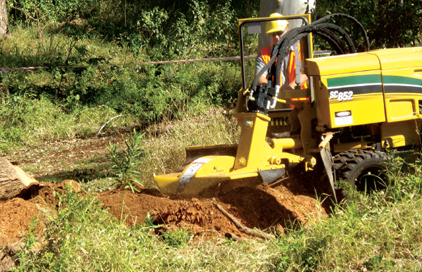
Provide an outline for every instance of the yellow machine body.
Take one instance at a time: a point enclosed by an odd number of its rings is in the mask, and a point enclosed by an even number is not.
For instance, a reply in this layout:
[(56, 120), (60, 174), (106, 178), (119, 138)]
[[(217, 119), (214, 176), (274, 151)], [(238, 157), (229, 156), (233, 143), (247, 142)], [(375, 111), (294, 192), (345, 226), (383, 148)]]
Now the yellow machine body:
[[(302, 55), (303, 72), (309, 77), (308, 89), (282, 90), (278, 95), (278, 105), (267, 113), (251, 112), (247, 110), (247, 102), (252, 96), (250, 90), (243, 88), (239, 91), (235, 116), (241, 129), (240, 137), (237, 144), (225, 145), (188, 147), (186, 162), (183, 169), (179, 172), (153, 177), (156, 183), (163, 193), (170, 194), (178, 193), (187, 194), (195, 194), (207, 188), (226, 181), (250, 178), (258, 178), (264, 182), (271, 183), (286, 176), (286, 170), (300, 164), (307, 170), (312, 170), (317, 162), (316, 158), (322, 158), (327, 174), (331, 171), (330, 161), (333, 155), (351, 150), (371, 150), (376, 153), (381, 149), (420, 145), (419, 129), (421, 125), (422, 107), (422, 48), (412, 48), (377, 50), (361, 53), (317, 58), (313, 58), (311, 36), (300, 39), (300, 46), (309, 53)], [(239, 19), (239, 26), (248, 22), (253, 23), (271, 18)], [(299, 15), (310, 23), (310, 15)], [(330, 182), (334, 192), (334, 182), (332, 177)], [(368, 157), (368, 152), (360, 157)], [(295, 105), (293, 109), (286, 104)], [(287, 16), (281, 18), (295, 18)]]
[[(241, 128), (241, 133), (235, 156), (223, 155), (210, 155), (198, 157), (191, 162), (180, 172), (157, 176), (153, 178), (163, 193), (170, 194), (178, 193), (189, 194), (196, 194), (204, 189), (225, 181), (239, 179), (252, 178), (256, 178), (260, 176), (264, 179), (271, 178), (272, 175), (279, 176), (284, 174), (284, 170), (287, 164), (291, 163), (296, 164), (304, 161), (309, 168), (316, 164), (316, 160), (311, 157), (304, 157), (284, 152), (284, 148), (293, 148), (301, 146), (301, 142), (296, 139), (287, 138), (283, 139), (270, 139), (266, 138), (268, 125), (271, 120), (268, 116), (258, 113), (239, 113), (235, 115)], [(211, 151), (206, 148), (200, 146), (193, 149), (196, 150), (208, 150), (204, 153), (221, 153), (224, 147), (216, 146)]]
[[(315, 110), (318, 121), (318, 128), (321, 130), (360, 126), (364, 125), (368, 127), (372, 135), (379, 134), (383, 148), (395, 148), (412, 145), (419, 145), (419, 136), (417, 132), (421, 120), (422, 104), (422, 48), (404, 48), (402, 49), (392, 49), (376, 50), (368, 52), (307, 60), (307, 68), (308, 74), (313, 82), (315, 98)], [(353, 142), (336, 150), (346, 150), (351, 147), (359, 145), (357, 142)]]

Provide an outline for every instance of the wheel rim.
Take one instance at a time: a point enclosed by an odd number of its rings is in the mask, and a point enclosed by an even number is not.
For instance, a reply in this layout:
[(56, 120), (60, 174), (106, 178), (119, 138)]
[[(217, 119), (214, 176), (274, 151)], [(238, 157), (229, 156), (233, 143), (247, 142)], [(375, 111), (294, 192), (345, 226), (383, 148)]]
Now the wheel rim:
[(355, 184), (356, 188), (358, 191), (369, 192), (373, 190), (378, 190), (386, 188), (387, 178), (384, 172), (385, 168), (379, 165), (375, 165), (366, 168), (360, 173), (356, 179)]

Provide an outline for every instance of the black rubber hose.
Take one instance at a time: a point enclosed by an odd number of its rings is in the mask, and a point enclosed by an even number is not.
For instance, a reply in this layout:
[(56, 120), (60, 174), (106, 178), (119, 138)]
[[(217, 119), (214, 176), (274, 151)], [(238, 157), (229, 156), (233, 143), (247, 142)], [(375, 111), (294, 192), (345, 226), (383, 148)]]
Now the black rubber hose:
[[(260, 72), (257, 73), (250, 88), (252, 90), (256, 88), (259, 79), (264, 73), (266, 71), (271, 67), (277, 58), (278, 55), (278, 62), (276, 66), (276, 78), (278, 78), (280, 73), (281, 67), (281, 62), (283, 61), (284, 57), (290, 50), (291, 44), (293, 44), (302, 37), (306, 35), (313, 30), (315, 30), (315, 28), (311, 27), (307, 29), (309, 31), (303, 31), (306, 33), (300, 33), (303, 35), (300, 35), (299, 39), (297, 39), (299, 33), (291, 33), (294, 35), (289, 35), (287, 36), (288, 33), (278, 41), (274, 48), (272, 57), (271, 58), (267, 64), (262, 68)], [(289, 36), (293, 36), (294, 37), (289, 37)], [(293, 43), (290, 41), (294, 41)], [(296, 40), (295, 38), (296, 35)]]
[(324, 22), (335, 17), (343, 17), (347, 18), (351, 20), (355, 23), (360, 27), (364, 37), (365, 41), (367, 45), (367, 50), (365, 51), (369, 51), (370, 49), (370, 44), (366, 29), (363, 26), (356, 18), (347, 14), (341, 13), (335, 13), (323, 17), (313, 22), (312, 24), (319, 24)]
[(276, 66), (276, 74), (280, 74), (281, 63), (280, 63), (283, 59), (285, 55), (289, 52), (290, 48), (289, 44), (291, 40), (301, 32), (304, 31), (308, 33), (315, 29), (312, 25), (308, 25), (294, 29), (288, 32), (280, 38), (274, 47), (272, 56), (268, 63), (267, 63), (255, 77), (252, 84), (250, 89), (252, 90), (256, 88), (259, 79), (264, 73), (266, 71), (272, 66), (278, 55), (278, 62)]
[[(305, 32), (309, 33), (311, 32), (315, 33), (316, 32), (323, 32), (325, 31), (320, 29), (325, 29), (332, 30), (336, 31), (343, 35), (347, 42), (348, 47), (350, 48), (349, 52), (353, 52), (353, 53), (357, 52), (353, 42), (352, 40), (346, 31), (340, 27), (334, 24), (328, 23), (323, 23), (319, 24), (313, 24), (295, 29), (285, 34), (291, 34), (285, 39), (293, 39), (298, 35)], [(336, 39), (338, 44), (339, 39)], [(345, 51), (344, 49), (343, 47), (343, 51)]]
[(324, 23), (315, 25), (316, 30), (317, 29), (322, 28), (330, 30), (333, 30), (338, 32), (345, 38), (350, 49), (350, 52), (355, 53), (357, 52), (356, 48), (349, 34), (342, 28), (334, 24), (328, 23)]
[[(322, 37), (325, 40), (330, 43), (330, 44), (337, 53), (342, 54), (352, 51), (353, 50), (347, 50), (347, 49), (344, 44), (341, 40), (335, 33), (328, 29), (324, 28), (320, 28), (319, 26), (315, 26), (313, 31), (311, 31), (312, 33)], [(297, 35), (298, 35), (305, 32), (306, 34), (310, 33), (308, 29), (303, 29), (302, 31), (298, 33), (291, 39), (296, 40), (297, 40)]]
[(283, 37), (281, 37), (274, 47), (273, 51), (273, 55), (272, 55), (270, 60), (269, 61), (257, 74), (254, 79), (250, 89), (255, 89), (256, 86), (259, 79), (264, 73), (266, 71), (272, 66), (277, 57), (279, 49), (280, 44), (284, 41)]
[(344, 53), (346, 50), (343, 43), (335, 33), (331, 31), (331, 29), (337, 31), (344, 36), (350, 49), (350, 52), (354, 53), (357, 52), (353, 42), (346, 31), (337, 25), (329, 23), (322, 23), (334, 17), (339, 16), (349, 18), (355, 21), (362, 28), (368, 45), (369, 43), (366, 32), (362, 25), (353, 17), (346, 14), (332, 14), (322, 18), (309, 25), (293, 29), (282, 36), (275, 46), (273, 52), (273, 54), (270, 60), (261, 70), (256, 76), (250, 88), (254, 90), (261, 75), (271, 67), (278, 56), (278, 62), (276, 66), (276, 74), (279, 75), (281, 67), (281, 63), (290, 50), (290, 47), (304, 36), (310, 33), (314, 33), (322, 37), (335, 47), (339, 52)]
[(319, 36), (330, 44), (330, 45), (337, 53), (338, 54), (344, 54), (346, 50), (344, 45), (338, 37), (338, 36), (329, 30), (325, 30), (327, 31), (316, 32), (312, 33)]

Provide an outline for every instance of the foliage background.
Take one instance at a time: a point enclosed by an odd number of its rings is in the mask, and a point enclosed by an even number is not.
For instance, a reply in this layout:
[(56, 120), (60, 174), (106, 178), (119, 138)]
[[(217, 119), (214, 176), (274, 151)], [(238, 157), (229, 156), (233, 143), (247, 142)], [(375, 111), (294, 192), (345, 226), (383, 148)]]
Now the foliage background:
[[(420, 36), (422, 24), (422, 1), (418, 0), (414, 1), (402, 0), (349, 0), (345, 1), (339, 0), (321, 1), (317, 1), (317, 17), (328, 14), (340, 12), (348, 14), (357, 18), (363, 25), (367, 29), (372, 49), (399, 47), (411, 45), (418, 45), (420, 42)], [(344, 28), (349, 30), (353, 29), (353, 25), (345, 25)]]
[[(121, 64), (149, 61), (238, 56), (237, 18), (258, 16), (259, 2), (247, 0), (216, 1), (204, 0), (174, 1), (163, 0), (155, 1), (116, 1), (80, 0), (58, 1), (30, 0), (8, 0), (10, 28), (12, 36), (0, 42), (0, 67), (46, 66), (50, 69), (9, 72), (7, 78), (0, 74), (1, 92), (10, 91), (11, 95), (0, 100), (0, 152), (5, 151), (16, 145), (35, 145), (44, 139), (51, 140), (79, 137), (87, 137), (113, 116), (122, 115), (119, 124), (126, 127), (141, 126), (182, 117), (188, 114), (201, 114), (211, 107), (233, 107), (240, 85), (240, 72), (238, 61), (138, 66)], [(347, 1), (333, 0), (319, 0), (317, 4), (317, 18), (330, 13), (343, 12), (356, 17), (367, 28), (373, 48), (394, 47), (419, 44), (421, 20), (422, 1), (364, 0)], [(351, 33), (359, 48), (363, 48), (363, 41), (354, 25), (340, 19), (336, 22)], [(318, 41), (317, 48), (327, 49), (323, 42)], [(90, 120), (89, 124), (83, 124), (80, 120)], [(91, 66), (97, 66), (74, 68), (68, 66)]]

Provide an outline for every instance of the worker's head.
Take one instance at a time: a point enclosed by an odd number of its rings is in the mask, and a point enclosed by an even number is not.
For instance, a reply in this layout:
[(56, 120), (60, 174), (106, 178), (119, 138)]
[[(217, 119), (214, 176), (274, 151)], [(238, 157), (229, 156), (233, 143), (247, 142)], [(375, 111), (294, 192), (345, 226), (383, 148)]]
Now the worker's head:
[[(265, 28), (266, 33), (270, 36), (273, 46), (277, 43), (281, 36), (285, 34), (288, 30), (289, 22), (286, 20), (273, 20), (275, 21), (270, 21), (266, 22), (266, 30)], [(283, 15), (278, 13), (273, 13), (269, 16), (272, 17), (278, 17)]]

